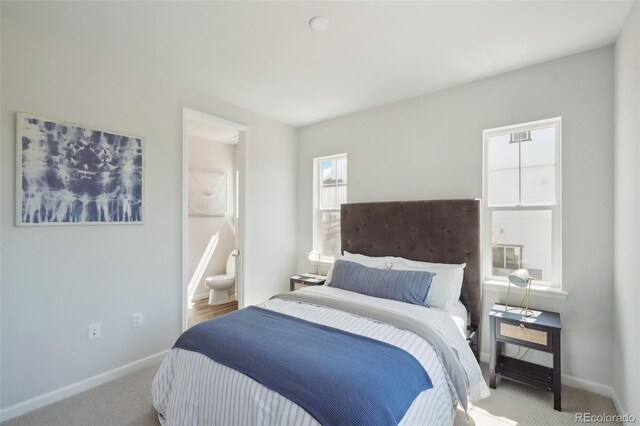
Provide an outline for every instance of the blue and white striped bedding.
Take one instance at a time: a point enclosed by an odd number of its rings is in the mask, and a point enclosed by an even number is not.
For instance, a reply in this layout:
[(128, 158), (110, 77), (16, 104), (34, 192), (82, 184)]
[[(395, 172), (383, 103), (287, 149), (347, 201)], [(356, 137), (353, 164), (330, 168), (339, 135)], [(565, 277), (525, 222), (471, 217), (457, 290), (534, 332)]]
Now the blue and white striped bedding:
[[(174, 425), (317, 425), (316, 420), (303, 409), (281, 395), (263, 386), (247, 376), (215, 362), (201, 354), (180, 349), (173, 349), (164, 360), (153, 382), (153, 402), (162, 423)], [(437, 353), (430, 344), (415, 334), (391, 325), (327, 307), (281, 299), (273, 299), (258, 305), (261, 307), (383, 341), (403, 349), (413, 355), (423, 366), (431, 378), (433, 388), (422, 392), (415, 400), (400, 424), (411, 425), (415, 424), (446, 425), (451, 423), (457, 400), (451, 381)], [(376, 298), (339, 289), (319, 286), (298, 290), (322, 293), (393, 311), (408, 313), (418, 321), (427, 321), (435, 324), (458, 353), (469, 383), (469, 400), (475, 401), (488, 396), (489, 392), (476, 361), (459, 330), (446, 312), (400, 302)]]

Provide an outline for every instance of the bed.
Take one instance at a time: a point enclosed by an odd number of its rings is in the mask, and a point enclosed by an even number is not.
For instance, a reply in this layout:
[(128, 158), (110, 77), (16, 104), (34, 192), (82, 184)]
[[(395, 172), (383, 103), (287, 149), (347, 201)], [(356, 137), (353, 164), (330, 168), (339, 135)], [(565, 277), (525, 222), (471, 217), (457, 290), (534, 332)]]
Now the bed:
[[(153, 403), (162, 424), (200, 425), (428, 424), (433, 425), (451, 425), (457, 405), (464, 407), (490, 395), (475, 358), (465, 339), (466, 325), (479, 327), (481, 295), (480, 276), (480, 208), (478, 200), (433, 200), (423, 201), (344, 204), (341, 210), (341, 239), (343, 251), (373, 257), (400, 257), (417, 261), (450, 264), (465, 264), (459, 303), (451, 309), (440, 309), (377, 297), (327, 285), (306, 288), (277, 296), (257, 306), (243, 309), (245, 326), (240, 328), (231, 315), (209, 321), (206, 326), (186, 331), (163, 361), (152, 385)], [(316, 334), (331, 333), (348, 340), (337, 349), (325, 340), (312, 340)], [(308, 342), (291, 347), (287, 341), (275, 343), (270, 333), (283, 333), (290, 339), (309, 338)], [(418, 368), (426, 376), (421, 384), (412, 368)], [(242, 351), (238, 351), (235, 340), (248, 339)], [(209, 351), (194, 349), (190, 345), (207, 346)], [(238, 337), (228, 333), (233, 326)], [(405, 402), (397, 400), (404, 393)]]

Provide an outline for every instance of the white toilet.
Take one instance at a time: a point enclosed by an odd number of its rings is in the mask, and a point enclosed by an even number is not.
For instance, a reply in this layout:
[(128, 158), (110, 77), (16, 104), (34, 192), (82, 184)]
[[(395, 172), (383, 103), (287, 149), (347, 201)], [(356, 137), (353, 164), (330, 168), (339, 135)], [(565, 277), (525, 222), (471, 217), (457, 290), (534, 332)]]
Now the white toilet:
[(206, 278), (205, 283), (206, 287), (210, 289), (209, 304), (212, 305), (217, 305), (230, 302), (235, 299), (229, 295), (235, 283), (236, 271), (236, 258), (239, 254), (238, 250), (233, 250), (228, 257), (226, 265), (226, 274), (213, 276)]

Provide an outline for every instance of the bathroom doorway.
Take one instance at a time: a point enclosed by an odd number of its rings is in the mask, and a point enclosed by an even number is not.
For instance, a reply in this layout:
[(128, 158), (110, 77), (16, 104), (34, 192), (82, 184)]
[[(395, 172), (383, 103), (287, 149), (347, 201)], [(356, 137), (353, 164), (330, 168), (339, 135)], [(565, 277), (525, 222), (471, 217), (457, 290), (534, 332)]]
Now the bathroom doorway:
[(183, 330), (198, 323), (238, 309), (243, 306), (244, 223), (245, 187), (244, 183), (247, 136), (248, 129), (244, 126), (184, 107), (183, 114), (182, 233), (183, 299)]

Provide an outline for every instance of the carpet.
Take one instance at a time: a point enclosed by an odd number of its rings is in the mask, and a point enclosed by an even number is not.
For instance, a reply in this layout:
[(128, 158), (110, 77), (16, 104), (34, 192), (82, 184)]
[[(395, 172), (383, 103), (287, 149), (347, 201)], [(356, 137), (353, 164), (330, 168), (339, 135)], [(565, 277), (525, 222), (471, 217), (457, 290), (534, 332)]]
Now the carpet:
[[(53, 426), (98, 425), (157, 426), (159, 422), (151, 401), (151, 383), (158, 368), (156, 365), (113, 381), (66, 399), (2, 423), (3, 426)], [(617, 414), (611, 399), (600, 395), (563, 385), (563, 412), (553, 411), (553, 397), (550, 393), (503, 379), (489, 397), (471, 407), (468, 418), (460, 409), (456, 414), (453, 426), (486, 425), (511, 425), (534, 426), (576, 425), (575, 413), (584, 412), (595, 414)], [(487, 364), (482, 363), (482, 369), (486, 379), (488, 372)]]

